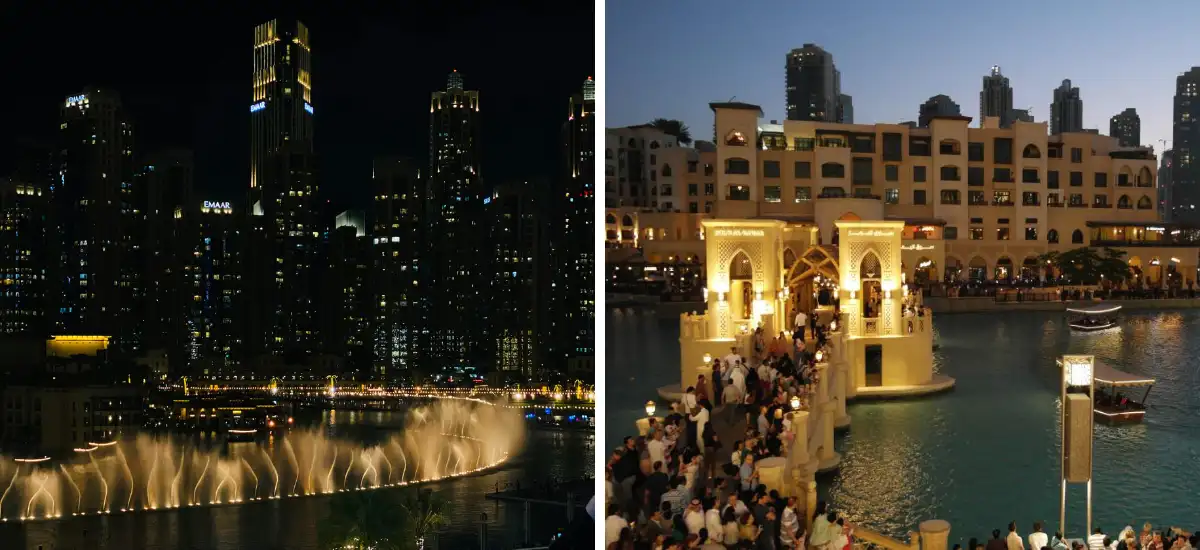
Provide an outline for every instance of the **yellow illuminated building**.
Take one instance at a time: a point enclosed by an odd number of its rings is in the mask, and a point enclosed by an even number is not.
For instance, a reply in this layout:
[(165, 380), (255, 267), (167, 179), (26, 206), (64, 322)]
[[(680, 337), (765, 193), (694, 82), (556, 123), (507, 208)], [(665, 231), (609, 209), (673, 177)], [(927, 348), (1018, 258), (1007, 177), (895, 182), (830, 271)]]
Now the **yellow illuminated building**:
[(88, 335), (55, 335), (46, 341), (46, 353), (48, 357), (68, 358), (79, 355), (90, 356), (95, 356), (108, 349), (110, 336)]

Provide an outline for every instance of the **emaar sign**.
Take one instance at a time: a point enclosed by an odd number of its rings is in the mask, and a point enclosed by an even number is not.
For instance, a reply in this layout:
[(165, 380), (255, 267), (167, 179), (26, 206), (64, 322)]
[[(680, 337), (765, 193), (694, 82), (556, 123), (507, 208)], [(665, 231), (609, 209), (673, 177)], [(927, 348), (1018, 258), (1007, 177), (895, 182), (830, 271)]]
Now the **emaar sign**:
[(230, 209), (231, 207), (230, 202), (220, 202), (204, 201), (203, 205), (205, 209)]

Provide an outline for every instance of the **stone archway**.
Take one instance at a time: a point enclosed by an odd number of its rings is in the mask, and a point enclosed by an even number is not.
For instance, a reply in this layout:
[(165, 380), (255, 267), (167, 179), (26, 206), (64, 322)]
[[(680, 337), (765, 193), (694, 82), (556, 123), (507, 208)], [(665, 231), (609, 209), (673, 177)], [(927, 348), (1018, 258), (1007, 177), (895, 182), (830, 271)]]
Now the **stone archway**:
[(987, 263), (981, 256), (975, 256), (968, 262), (968, 279), (974, 282), (979, 282), (985, 280), (987, 277)]
[(927, 257), (922, 256), (918, 259), (916, 264), (913, 268), (912, 282), (921, 285), (938, 281), (938, 267), (935, 261)]
[(1010, 280), (1013, 278), (1014, 270), (1013, 261), (1008, 256), (1003, 256), (998, 259), (995, 265), (993, 279), (997, 281), (1006, 280)]
[(1031, 256), (1027, 256), (1023, 261), (1020, 272), (1020, 279), (1028, 281), (1034, 281), (1039, 280), (1041, 275), (1040, 270), (1040, 266), (1036, 257)]
[(946, 256), (943, 277), (944, 282), (949, 283), (957, 282), (961, 278), (963, 271), (963, 263), (956, 257)]
[(818, 305), (831, 305), (840, 283), (840, 274), (837, 261), (837, 249), (830, 246), (812, 246), (785, 270), (784, 280), (790, 296), (789, 305), (790, 309), (788, 318), (794, 318), (796, 311), (810, 312)]
[(754, 299), (753, 283), (754, 265), (745, 251), (739, 250), (730, 261), (728, 270), (729, 276), (729, 299), (731, 303), (731, 309), (736, 319), (749, 319), (752, 313), (750, 309)]

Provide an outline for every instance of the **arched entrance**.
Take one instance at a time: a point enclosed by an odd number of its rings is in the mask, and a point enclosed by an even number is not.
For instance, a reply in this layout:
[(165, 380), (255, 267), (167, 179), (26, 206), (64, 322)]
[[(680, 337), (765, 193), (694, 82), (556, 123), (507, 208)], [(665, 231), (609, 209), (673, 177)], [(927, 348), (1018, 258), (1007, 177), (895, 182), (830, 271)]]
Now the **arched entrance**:
[(836, 248), (825, 246), (813, 246), (786, 268), (784, 280), (790, 296), (788, 320), (792, 319), (797, 311), (810, 312), (818, 305), (831, 305), (837, 293), (837, 289), (840, 282), (840, 274), (838, 268), (838, 254)]
[(1127, 282), (1127, 286), (1132, 289), (1142, 289), (1145, 284), (1145, 279), (1143, 271), (1144, 267), (1142, 260), (1137, 256), (1131, 256), (1128, 260), (1128, 264), (1130, 268), (1131, 274), (1130, 280)]
[(1020, 278), (1026, 281), (1037, 281), (1040, 277), (1038, 259), (1031, 256), (1025, 258), (1022, 264)]
[(987, 263), (981, 256), (975, 256), (968, 262), (968, 278), (974, 282), (979, 282), (986, 279), (987, 271)]
[(862, 297), (861, 301), (862, 307), (862, 316), (867, 319), (879, 317), (879, 306), (882, 299), (881, 285), (882, 281), (881, 277), (882, 273), (879, 257), (873, 251), (869, 251), (863, 256), (859, 269)]
[(919, 285), (924, 285), (932, 281), (936, 281), (938, 274), (938, 267), (934, 261), (926, 257), (920, 257), (918, 260), (913, 272), (913, 282)]
[(963, 267), (962, 263), (958, 258), (952, 257), (947, 257), (945, 260), (944, 275), (944, 282), (949, 283), (957, 282), (961, 276)]
[(994, 272), (994, 280), (998, 281), (1011, 279), (1013, 275), (1013, 263), (1011, 259), (1007, 257), (1001, 257), (996, 264)]
[(731, 312), (739, 319), (749, 319), (752, 313), (751, 309), (754, 300), (753, 289), (753, 266), (750, 259), (744, 251), (740, 251), (732, 258), (729, 270)]

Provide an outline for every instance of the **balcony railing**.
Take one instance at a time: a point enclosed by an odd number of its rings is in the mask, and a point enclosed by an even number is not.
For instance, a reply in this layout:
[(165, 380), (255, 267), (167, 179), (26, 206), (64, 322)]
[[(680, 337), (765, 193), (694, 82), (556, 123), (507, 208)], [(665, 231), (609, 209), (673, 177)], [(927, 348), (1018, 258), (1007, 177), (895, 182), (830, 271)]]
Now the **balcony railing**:
[(1047, 204), (1048, 207), (1063, 207), (1064, 203), (1061, 201), (1048, 201)]
[(1112, 208), (1112, 204), (1110, 203), (1096, 203), (1092, 205), (1092, 208)]
[(1071, 208), (1086, 208), (1089, 206), (1085, 203), (1069, 203), (1067, 206)]
[(961, 200), (956, 200), (943, 199), (939, 202), (944, 205), (959, 205), (961, 204)]
[(993, 206), (1013, 206), (1013, 201), (1009, 200), (1004, 201), (1000, 201), (994, 200), (992, 203)]

